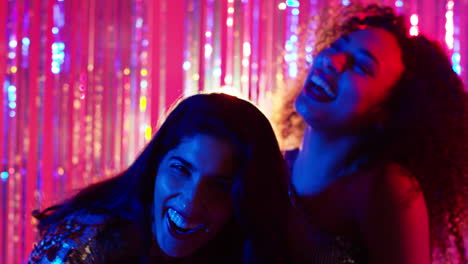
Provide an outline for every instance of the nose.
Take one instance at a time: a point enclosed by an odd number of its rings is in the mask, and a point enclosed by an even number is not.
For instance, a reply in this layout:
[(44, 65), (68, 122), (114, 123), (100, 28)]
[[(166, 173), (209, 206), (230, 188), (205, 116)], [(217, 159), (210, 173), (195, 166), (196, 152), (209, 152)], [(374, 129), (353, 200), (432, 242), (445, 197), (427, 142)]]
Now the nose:
[(348, 57), (346, 53), (342, 52), (339, 52), (335, 53), (326, 55), (323, 62), (325, 68), (337, 73), (341, 73), (345, 70), (347, 63)]
[(180, 201), (181, 205), (186, 212), (197, 211), (202, 208), (205, 207), (205, 203), (203, 193), (204, 193), (203, 189), (205, 184), (201, 180), (198, 180), (194, 181), (190, 181), (186, 183), (180, 197)]

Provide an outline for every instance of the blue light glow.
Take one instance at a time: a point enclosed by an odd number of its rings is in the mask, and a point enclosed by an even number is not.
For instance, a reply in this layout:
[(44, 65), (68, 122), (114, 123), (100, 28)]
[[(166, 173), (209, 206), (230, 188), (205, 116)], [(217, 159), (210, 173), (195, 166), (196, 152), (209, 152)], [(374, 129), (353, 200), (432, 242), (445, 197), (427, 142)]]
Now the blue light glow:
[(185, 70), (189, 70), (191, 66), (191, 65), (190, 61), (185, 61), (183, 64), (183, 69)]
[(213, 71), (213, 76), (216, 77), (220, 77), (222, 73), (222, 71), (220, 67), (215, 67)]
[(9, 43), (9, 47), (12, 48), (16, 48), (17, 46), (17, 41), (15, 40), (10, 40)]
[(8, 93), (8, 100), (11, 101), (16, 101), (17, 95), (16, 97), (16, 93)]
[(60, 73), (60, 68), (56, 67), (52, 67), (51, 69), (52, 73), (56, 74)]
[(395, 6), (398, 7), (402, 7), (403, 5), (403, 1), (402, 0), (398, 0), (395, 2)]
[(52, 56), (51, 69), (52, 73), (56, 74), (60, 73), (61, 69), (60, 68), (63, 63), (64, 63), (65, 55), (64, 50), (66, 45), (62, 42), (57, 42), (52, 44)]
[(8, 92), (12, 92), (10, 93), (15, 92), (16, 92), (16, 87), (13, 85), (9, 85), (8, 88)]
[(4, 181), (6, 181), (7, 180), (9, 176), (8, 172), (4, 171), (0, 173), (0, 178)]
[(51, 263), (52, 264), (63, 264), (64, 263), (60, 257), (56, 257)]
[(289, 70), (288, 72), (290, 77), (296, 77), (298, 72), (297, 64), (296, 63), (292, 63), (290, 64), (289, 65)]
[(294, 10), (293, 8), (291, 12), (292, 14), (293, 15), (299, 15), (300, 12), (298, 8), (294, 8)]
[(454, 53), (452, 56), (452, 63), (455, 64), (459, 64), (461, 60), (461, 57), (459, 53)]
[(22, 40), (23, 45), (28, 46), (30, 45), (30, 39), (26, 37), (25, 36)]
[(461, 73), (461, 66), (459, 65), (453, 65), (453, 67), (452, 67), (455, 73), (457, 73), (459, 76)]
[(294, 7), (299, 7), (300, 5), (299, 1), (295, 0), (287, 0), (286, 3), (287, 6)]
[(351, 3), (350, 2), (349, 0), (342, 0), (342, 5), (347, 6)]

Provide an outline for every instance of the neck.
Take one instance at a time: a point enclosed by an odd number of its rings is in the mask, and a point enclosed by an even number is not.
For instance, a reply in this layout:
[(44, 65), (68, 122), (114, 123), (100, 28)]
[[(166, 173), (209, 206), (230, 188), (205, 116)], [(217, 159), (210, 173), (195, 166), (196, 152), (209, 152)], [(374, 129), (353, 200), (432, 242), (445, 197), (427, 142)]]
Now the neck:
[(297, 192), (304, 195), (312, 195), (321, 191), (332, 182), (347, 171), (350, 155), (359, 142), (361, 136), (357, 135), (340, 135), (335, 133), (331, 133), (327, 131), (316, 130), (312, 131), (312, 128), (308, 126), (305, 132), (302, 146), (297, 159), (294, 165), (292, 180)]
[(318, 155), (322, 156), (325, 155), (329, 156), (333, 159), (338, 159), (345, 156), (353, 150), (360, 141), (360, 136), (355, 134), (339, 134), (331, 132), (318, 130), (313, 130), (309, 125), (306, 129), (303, 142), (302, 141), (301, 153), (309, 155)]

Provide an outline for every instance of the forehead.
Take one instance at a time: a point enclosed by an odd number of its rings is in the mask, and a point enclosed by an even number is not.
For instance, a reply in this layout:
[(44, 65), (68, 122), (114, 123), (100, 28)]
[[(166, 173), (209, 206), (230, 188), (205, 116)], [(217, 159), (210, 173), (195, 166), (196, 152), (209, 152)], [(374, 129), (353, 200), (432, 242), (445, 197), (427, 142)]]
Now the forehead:
[(175, 148), (170, 151), (179, 153), (184, 152), (191, 152), (186, 154), (192, 154), (194, 153), (202, 155), (206, 153), (213, 152), (224, 154), (231, 153), (233, 150), (231, 143), (224, 139), (219, 137), (203, 134), (195, 134), (195, 135), (182, 138), (179, 144)]
[(211, 174), (226, 173), (233, 169), (234, 149), (232, 145), (227, 141), (216, 137), (200, 134), (188, 138), (184, 138), (178, 146), (172, 150), (168, 152), (168, 157), (175, 156), (182, 158), (187, 162), (195, 169)]
[(362, 30), (359, 30), (351, 33), (345, 36), (349, 45), (352, 47), (359, 49), (363, 49), (369, 52), (378, 59), (379, 63), (386, 66), (393, 66), (397, 67), (402, 65), (401, 58), (401, 49), (399, 45), (395, 36), (383, 29), (379, 28), (371, 28), (373, 27)]

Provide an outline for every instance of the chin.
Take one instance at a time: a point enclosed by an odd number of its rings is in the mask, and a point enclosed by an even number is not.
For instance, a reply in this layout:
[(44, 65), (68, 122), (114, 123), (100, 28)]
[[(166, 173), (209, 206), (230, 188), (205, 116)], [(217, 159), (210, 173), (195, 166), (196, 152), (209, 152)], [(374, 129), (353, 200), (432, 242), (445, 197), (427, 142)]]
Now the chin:
[(189, 256), (193, 254), (195, 250), (186, 249), (182, 248), (177, 248), (169, 246), (163, 246), (165, 245), (161, 246), (160, 247), (164, 254), (172, 258), (184, 258)]
[(295, 108), (297, 112), (301, 117), (305, 119), (305, 118), (308, 114), (309, 110), (307, 106), (306, 105), (305, 98), (303, 98), (303, 94), (301, 92), (298, 97), (296, 99), (294, 103)]
[(307, 102), (305, 102), (305, 98), (303, 98), (302, 92), (298, 97), (295, 102), (295, 107), (296, 111), (302, 118), (307, 125), (312, 126), (314, 126), (312, 125), (317, 122), (314, 121), (318, 118), (314, 118), (313, 112), (311, 110), (307, 105)]

